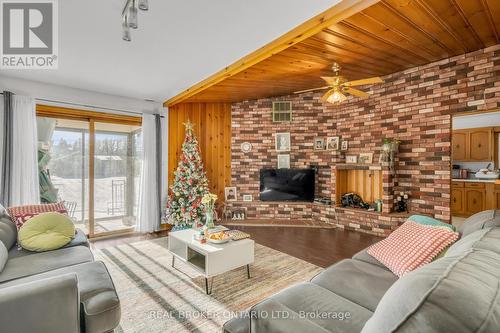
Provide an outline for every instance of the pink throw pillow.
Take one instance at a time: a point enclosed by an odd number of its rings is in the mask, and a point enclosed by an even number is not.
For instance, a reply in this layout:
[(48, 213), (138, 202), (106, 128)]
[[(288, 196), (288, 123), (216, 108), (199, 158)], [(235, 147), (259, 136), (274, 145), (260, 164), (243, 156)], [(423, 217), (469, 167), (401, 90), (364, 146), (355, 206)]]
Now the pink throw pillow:
[(67, 210), (63, 202), (57, 202), (59, 203), (44, 204), (34, 205), (30, 205), (11, 207), (7, 209), (8, 213), (12, 220), (16, 225), (18, 231), (24, 223), (31, 218), (42, 213), (51, 212), (57, 212), (63, 214), (67, 214)]
[(448, 228), (436, 227), (417, 223), (410, 220), (406, 222), (385, 239), (371, 246), (367, 252), (387, 267), (396, 275), (400, 277), (409, 272), (431, 262), (442, 250), (456, 241), (459, 237), (458, 233)]

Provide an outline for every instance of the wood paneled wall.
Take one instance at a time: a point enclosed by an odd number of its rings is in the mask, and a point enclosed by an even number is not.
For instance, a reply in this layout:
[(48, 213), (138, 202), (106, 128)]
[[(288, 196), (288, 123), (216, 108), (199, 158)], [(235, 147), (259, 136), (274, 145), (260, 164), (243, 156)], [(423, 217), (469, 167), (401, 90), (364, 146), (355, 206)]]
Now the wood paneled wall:
[(177, 168), (178, 163), (185, 134), (185, 128), (183, 124), (189, 119), (194, 125), (194, 131), (199, 142), (201, 151), (202, 158), (209, 182), (210, 192), (218, 194), (220, 202), (224, 200), (224, 187), (230, 186), (231, 182), (231, 103), (181, 103), (169, 108), (169, 158), (168, 162), (169, 172), (169, 184), (172, 184), (174, 177), (174, 172)]

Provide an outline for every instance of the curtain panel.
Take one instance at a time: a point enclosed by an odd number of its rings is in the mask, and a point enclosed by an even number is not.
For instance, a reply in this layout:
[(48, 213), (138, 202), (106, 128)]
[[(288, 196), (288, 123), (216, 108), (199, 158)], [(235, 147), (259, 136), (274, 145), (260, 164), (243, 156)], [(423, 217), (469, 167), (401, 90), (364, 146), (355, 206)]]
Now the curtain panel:
[(6, 206), (16, 206), (21, 205), (36, 204), (40, 202), (39, 189), (38, 166), (37, 149), (38, 145), (35, 101), (31, 97), (16, 95), (9, 92), (3, 92), (3, 102), (1, 142), (1, 163), (0, 176), (1, 182), (0, 201)]

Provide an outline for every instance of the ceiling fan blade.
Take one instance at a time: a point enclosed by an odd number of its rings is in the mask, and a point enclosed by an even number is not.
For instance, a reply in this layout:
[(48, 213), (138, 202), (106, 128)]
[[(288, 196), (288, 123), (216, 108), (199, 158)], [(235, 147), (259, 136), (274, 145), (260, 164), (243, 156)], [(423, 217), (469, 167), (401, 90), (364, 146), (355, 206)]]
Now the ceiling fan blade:
[(295, 92), (294, 93), (294, 94), (298, 94), (308, 92), (319, 90), (327, 89), (331, 87), (329, 86), (325, 86), (323, 87), (315, 88), (303, 90)]
[(361, 98), (367, 98), (371, 95), (367, 93), (360, 90), (348, 87), (344, 87), (343, 91), (345, 92)]
[(329, 97), (334, 94), (335, 90), (336, 89), (332, 89), (328, 91), (322, 96), (321, 100), (324, 102), (326, 102)]
[(342, 85), (349, 87), (347, 86), (355, 86), (373, 84), (382, 83), (385, 81), (378, 77), (371, 77), (373, 78), (369, 78), (357, 80), (346, 82)]

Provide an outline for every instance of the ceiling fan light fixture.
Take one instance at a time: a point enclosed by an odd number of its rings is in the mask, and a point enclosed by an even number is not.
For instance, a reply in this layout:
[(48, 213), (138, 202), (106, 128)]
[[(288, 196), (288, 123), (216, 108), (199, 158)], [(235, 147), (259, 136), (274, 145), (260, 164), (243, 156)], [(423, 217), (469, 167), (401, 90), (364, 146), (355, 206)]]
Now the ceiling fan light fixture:
[(122, 26), (122, 39), (126, 41), (131, 41), (131, 37), (130, 30), (128, 23), (127, 16), (124, 16)]
[(326, 101), (332, 104), (339, 104), (347, 100), (347, 97), (339, 91), (335, 91), (333, 94), (328, 97)]
[(149, 8), (148, 0), (139, 0), (138, 4), (138, 8), (143, 11), (147, 11)]
[(138, 27), (138, 13), (137, 8), (135, 4), (135, 0), (133, 0), (128, 9), (128, 15), (127, 13), (128, 21), (128, 26), (133, 29), (137, 29)]

